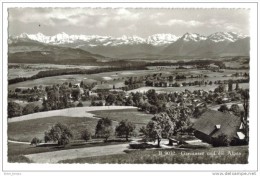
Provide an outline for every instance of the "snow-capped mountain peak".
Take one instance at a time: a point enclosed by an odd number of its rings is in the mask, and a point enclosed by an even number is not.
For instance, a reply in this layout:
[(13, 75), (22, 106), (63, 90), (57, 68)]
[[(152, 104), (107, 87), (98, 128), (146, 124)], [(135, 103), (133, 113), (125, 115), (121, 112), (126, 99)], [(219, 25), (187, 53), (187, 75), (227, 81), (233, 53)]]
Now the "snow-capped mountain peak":
[(73, 44), (74, 47), (85, 46), (93, 47), (100, 46), (110, 46), (131, 45), (146, 44), (154, 46), (166, 46), (175, 42), (178, 40), (181, 40), (185, 42), (199, 42), (203, 41), (208, 40), (215, 42), (221, 42), (225, 41), (230, 42), (234, 42), (238, 40), (238, 39), (242, 39), (249, 36), (247, 36), (233, 32), (219, 32), (212, 34), (207, 37), (196, 33), (186, 33), (181, 37), (171, 34), (156, 34), (146, 37), (148, 38), (143, 38), (135, 35), (129, 36), (124, 35), (121, 37), (102, 36), (96, 35), (69, 35), (63, 32), (62, 32), (52, 36), (47, 36), (41, 33), (33, 34), (29, 34), (23, 33), (18, 36), (14, 37), (10, 36), (9, 38), (10, 40), (15, 39), (13, 40), (24, 39), (28, 39), (36, 41), (47, 44), (60, 45)]
[(233, 32), (217, 32), (213, 34), (212, 34), (207, 38), (210, 40), (216, 42), (224, 42), (222, 41), (234, 42), (238, 40), (238, 39), (242, 39), (247, 37), (247, 36)]
[(172, 34), (155, 34), (150, 36), (146, 39), (146, 40), (148, 44), (154, 45), (158, 46), (156, 45), (162, 45), (174, 43), (175, 41), (179, 39), (179, 37)]
[(204, 40), (205, 40), (208, 38), (206, 37), (196, 33), (185, 33), (181, 38), (185, 41), (187, 42), (190, 41), (198, 42)]

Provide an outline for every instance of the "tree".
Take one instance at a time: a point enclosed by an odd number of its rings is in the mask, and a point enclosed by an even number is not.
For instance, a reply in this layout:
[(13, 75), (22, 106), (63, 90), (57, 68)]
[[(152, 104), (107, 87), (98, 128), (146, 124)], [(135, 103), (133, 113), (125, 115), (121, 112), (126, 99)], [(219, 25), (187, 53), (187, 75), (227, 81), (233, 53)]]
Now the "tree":
[(29, 114), (31, 114), (39, 111), (39, 106), (38, 106), (33, 103), (29, 103), (31, 104), (27, 104), (23, 109), (23, 113), (24, 115)]
[(77, 107), (83, 107), (83, 103), (81, 102), (80, 101), (77, 105)]
[(230, 93), (233, 89), (233, 82), (234, 81), (230, 80), (228, 82), (228, 90)]
[(236, 82), (236, 86), (235, 90), (238, 91), (239, 89), (239, 84), (240, 83)]
[(221, 93), (225, 92), (226, 86), (224, 84), (220, 84), (214, 91), (214, 92), (218, 92)]
[(98, 122), (96, 126), (95, 136), (97, 137), (101, 137), (105, 138), (105, 143), (112, 134), (113, 132), (112, 124), (112, 120), (111, 120), (107, 118), (101, 118)]
[(175, 127), (168, 115), (165, 113), (161, 113), (156, 115), (155, 115), (148, 123), (145, 129), (141, 129), (140, 132), (142, 132), (144, 134), (145, 138), (152, 141), (156, 141), (157, 139), (157, 146), (160, 147), (160, 143), (162, 138), (170, 139), (168, 138), (173, 134), (174, 128)]
[(232, 104), (229, 110), (230, 111), (235, 115), (239, 117), (241, 116), (241, 111), (238, 105), (236, 104)]
[(218, 110), (218, 111), (223, 112), (228, 112), (229, 109), (228, 108), (226, 104), (222, 104), (224, 105), (221, 105), (219, 109)]
[(76, 88), (77, 89), (72, 89), (71, 94), (72, 98), (74, 101), (78, 101), (80, 97), (80, 89)]
[(87, 141), (91, 140), (92, 136), (91, 132), (87, 129), (86, 129), (82, 131), (81, 134), (81, 139), (82, 139), (86, 141)]
[(53, 87), (55, 88), (49, 89), (48, 87), (47, 94), (47, 101), (46, 99), (43, 103), (43, 109), (47, 111), (50, 110), (54, 110), (58, 109), (60, 102), (60, 94), (58, 90), (55, 90), (58, 88)]
[(116, 96), (113, 94), (109, 94), (106, 99), (106, 103), (109, 105), (113, 105), (111, 104), (115, 103), (116, 99)]
[(13, 102), (9, 102), (8, 105), (8, 118), (16, 117), (17, 116), (21, 116), (22, 114), (22, 110), (23, 110), (21, 106), (17, 103)]
[(168, 78), (170, 82), (174, 82), (173, 81), (174, 78), (171, 74)]
[(148, 90), (146, 94), (148, 99), (148, 102), (152, 105), (157, 105), (158, 99), (158, 95), (155, 91), (154, 89), (149, 89), (151, 90)]
[(35, 145), (36, 146), (42, 142), (39, 138), (35, 137), (31, 140), (31, 144), (29, 145)]
[(52, 126), (50, 130), (46, 132), (45, 133), (45, 138), (44, 136), (45, 142), (45, 143), (50, 141), (57, 142), (59, 146), (62, 145), (64, 146), (68, 144), (73, 137), (73, 135), (71, 129), (66, 125), (61, 123), (57, 123), (53, 126)]
[(130, 135), (131, 136), (133, 133), (135, 128), (135, 124), (132, 124), (134, 123), (127, 121), (129, 120), (122, 120), (116, 128), (116, 130), (115, 128), (117, 136), (125, 136), (126, 140), (127, 142)]

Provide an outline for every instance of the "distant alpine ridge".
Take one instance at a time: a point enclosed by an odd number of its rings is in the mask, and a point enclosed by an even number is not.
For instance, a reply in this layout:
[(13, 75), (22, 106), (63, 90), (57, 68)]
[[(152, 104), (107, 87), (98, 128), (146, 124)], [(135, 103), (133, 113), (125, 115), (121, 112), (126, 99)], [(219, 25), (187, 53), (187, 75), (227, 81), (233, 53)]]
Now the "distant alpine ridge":
[(24, 39), (29, 39), (43, 43), (48, 44), (60, 45), (65, 44), (70, 44), (80, 42), (86, 42), (88, 45), (93, 47), (102, 45), (103, 46), (110, 46), (127, 45), (146, 44), (150, 44), (155, 46), (159, 45), (163, 45), (172, 43), (179, 39), (179, 37), (171, 34), (157, 34), (150, 36), (149, 37), (145, 39), (138, 36), (126, 36), (126, 35), (117, 38), (109, 36), (89, 35), (69, 35), (63, 32), (61, 33), (56, 34), (58, 35), (50, 36), (46, 36), (41, 33), (33, 34), (22, 33), (21, 35), (13, 37), (9, 37), (13, 40)]
[(152, 55), (182, 56), (199, 56), (203, 57), (218, 56), (238, 56), (236, 55), (248, 56), (250, 48), (250, 40), (249, 36), (244, 35), (233, 32), (219, 32), (206, 36), (195, 33), (186, 33), (182, 36), (178, 36), (171, 34), (156, 34), (149, 36), (146, 38), (142, 38), (138, 36), (127, 36), (117, 37), (93, 35), (69, 35), (63, 32), (53, 36), (46, 36), (41, 33), (33, 34), (29, 34), (23, 33), (18, 36), (9, 36), (9, 44), (14, 44), (21, 41), (36, 41), (44, 44), (83, 49), (84, 50), (96, 54), (100, 54), (109, 57), (129, 58), (134, 57), (148, 57)]

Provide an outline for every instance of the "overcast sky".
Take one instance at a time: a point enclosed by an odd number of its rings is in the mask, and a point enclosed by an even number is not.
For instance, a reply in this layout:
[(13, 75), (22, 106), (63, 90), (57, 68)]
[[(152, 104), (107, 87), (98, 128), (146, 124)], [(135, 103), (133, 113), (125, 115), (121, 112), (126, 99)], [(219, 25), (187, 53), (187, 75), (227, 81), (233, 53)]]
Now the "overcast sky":
[(67, 8), (9, 8), (9, 35), (18, 35), (24, 32), (26, 33), (33, 34), (40, 32), (46, 35), (54, 35), (58, 33), (63, 32), (70, 34), (101, 35), (107, 35), (117, 37), (124, 35), (136, 35), (142, 37), (146, 37), (153, 34), (162, 33), (171, 33), (180, 36), (187, 32), (194, 33), (198, 33), (204, 35), (208, 35), (217, 32), (227, 32), (231, 31), (249, 35), (249, 10), (245, 9), (158, 9), (131, 9), (127, 8), (115, 9)]

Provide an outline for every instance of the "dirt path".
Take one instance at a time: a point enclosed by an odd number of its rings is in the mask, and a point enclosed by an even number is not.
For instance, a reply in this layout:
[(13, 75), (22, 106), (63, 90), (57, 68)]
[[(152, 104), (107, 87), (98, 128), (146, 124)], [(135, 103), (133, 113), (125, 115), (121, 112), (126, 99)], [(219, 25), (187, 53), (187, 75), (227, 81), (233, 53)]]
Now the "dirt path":
[(36, 113), (26, 115), (8, 119), (8, 123), (16, 122), (21, 121), (34, 119), (50, 117), (57, 116), (79, 117), (84, 117), (95, 118), (93, 114), (89, 112), (93, 111), (106, 110), (111, 110), (130, 109), (136, 109), (136, 107), (130, 106), (92, 106), (90, 107), (80, 107), (70, 108), (58, 110), (49, 111)]
[(101, 146), (84, 148), (74, 149), (64, 150), (51, 152), (47, 152), (35, 154), (25, 155), (25, 156), (33, 162), (36, 163), (57, 163), (62, 160), (72, 159), (81, 158), (91, 157), (96, 156), (111, 155), (116, 154), (121, 154), (125, 153), (122, 151), (126, 150), (129, 145), (130, 144), (119, 144), (115, 145)]
[(30, 142), (23, 142), (17, 141), (9, 140), (7, 141), (11, 143), (22, 144), (29, 144), (30, 146)]

